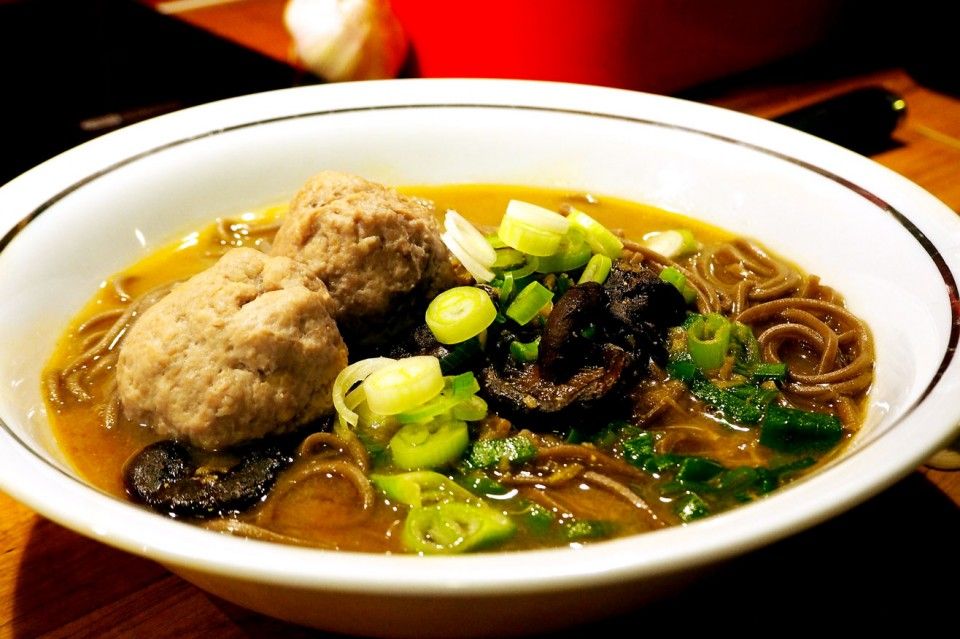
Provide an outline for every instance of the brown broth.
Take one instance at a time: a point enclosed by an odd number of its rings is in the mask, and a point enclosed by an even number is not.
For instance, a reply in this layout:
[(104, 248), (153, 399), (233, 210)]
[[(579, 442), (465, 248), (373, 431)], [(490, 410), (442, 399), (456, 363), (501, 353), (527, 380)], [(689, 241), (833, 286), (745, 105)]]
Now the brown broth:
[[(622, 229), (626, 236), (638, 239), (648, 232), (673, 228), (689, 228), (705, 243), (728, 241), (733, 235), (698, 221), (646, 205), (605, 197), (595, 198), (560, 190), (518, 186), (448, 185), (403, 187), (405, 193), (434, 200), (439, 213), (452, 207), (479, 224), (496, 225), (509, 199), (523, 199), (555, 210), (568, 203), (591, 214), (609, 227)], [(346, 482), (309, 480), (300, 491), (290, 493), (270, 505), (270, 529), (321, 547), (378, 552), (401, 552), (398, 532), (406, 509), (380, 499), (367, 522), (352, 524), (348, 504), (337, 502), (353, 489)], [(118, 282), (133, 299), (160, 285), (187, 278), (211, 266), (226, 248), (255, 245), (270, 238), (246, 236), (241, 225), (224, 240), (216, 222), (161, 248), (105, 282), (71, 322), (48, 363), (47, 370), (58, 370), (84, 351), (82, 326), (99, 313), (123, 307), (125, 301), (113, 285)], [(53, 431), (62, 450), (81, 476), (94, 485), (118, 497), (124, 497), (121, 470), (126, 458), (158, 438), (151, 430), (123, 419), (112, 429), (104, 427), (104, 413), (110, 374), (90, 388), (93, 402), (47, 402)], [(755, 431), (733, 428), (689, 407), (694, 401), (685, 396), (655, 424), (658, 454), (706, 455), (728, 467), (767, 465), (774, 457), (758, 443)], [(611, 493), (579, 481), (552, 491), (548, 505), (558, 512), (577, 511), (578, 517), (615, 523), (618, 535), (643, 532), (664, 523), (679, 523), (668, 498), (663, 498), (651, 482), (637, 480), (632, 486), (651, 507), (657, 519), (637, 515), (636, 508)], [(499, 548), (508, 550), (570, 543), (556, 531), (542, 535), (524, 529)], [(543, 504), (543, 495), (531, 486), (518, 488), (515, 499), (502, 501), (505, 510), (522, 510), (531, 502)], [(243, 221), (259, 225), (283, 217), (285, 206), (276, 206), (254, 214), (244, 214)], [(257, 509), (239, 518), (249, 522), (264, 514)]]

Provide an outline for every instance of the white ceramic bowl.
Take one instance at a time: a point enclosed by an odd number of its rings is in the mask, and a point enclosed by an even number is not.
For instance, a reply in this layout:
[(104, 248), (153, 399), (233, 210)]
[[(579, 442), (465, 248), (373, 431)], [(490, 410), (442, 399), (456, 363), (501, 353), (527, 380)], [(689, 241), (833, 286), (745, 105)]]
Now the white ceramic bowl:
[[(286, 619), (340, 632), (386, 635), (445, 636), (542, 630), (628, 609), (693, 570), (803, 529), (859, 502), (903, 476), (950, 437), (960, 419), (960, 372), (956, 275), (960, 270), (960, 221), (947, 207), (908, 181), (858, 155), (778, 125), (724, 110), (663, 97), (592, 87), (521, 82), (440, 80), (377, 82), (313, 87), (249, 96), (174, 113), (103, 137), (51, 160), (0, 189), (0, 422), (0, 487), (54, 521), (108, 544), (157, 560), (187, 579), (235, 603)], [(62, 328), (101, 281), (183, 231), (213, 218), (288, 198), (309, 175), (323, 168), (337, 168), (389, 183), (515, 183), (564, 187), (648, 202), (754, 236), (844, 292), (850, 307), (873, 327), (877, 354), (876, 381), (865, 426), (837, 463), (765, 499), (691, 525), (574, 549), (432, 558), (324, 552), (231, 538), (165, 519), (92, 489), (76, 477), (52, 443), (40, 394), (39, 372)]]

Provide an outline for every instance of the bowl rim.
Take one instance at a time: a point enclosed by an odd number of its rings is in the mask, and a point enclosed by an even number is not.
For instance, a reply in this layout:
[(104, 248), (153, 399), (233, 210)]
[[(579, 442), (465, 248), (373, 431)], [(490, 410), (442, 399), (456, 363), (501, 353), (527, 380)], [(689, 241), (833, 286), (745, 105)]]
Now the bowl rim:
[[(652, 124), (707, 136), (787, 161), (847, 187), (897, 219), (923, 247), (942, 275), (952, 315), (948, 346), (929, 386), (884, 436), (855, 452), (866, 472), (856, 473), (848, 461), (811, 476), (770, 497), (687, 526), (593, 544), (583, 547), (446, 557), (399, 556), (299, 548), (230, 537), (171, 521), (97, 491), (40, 458), (0, 419), (0, 487), (46, 517), (104, 543), (180, 567), (259, 582), (402, 596), (476, 596), (579, 588), (674, 572), (737, 555), (818, 523), (882, 490), (910, 471), (950, 437), (960, 420), (960, 404), (952, 406), (948, 399), (960, 389), (960, 364), (954, 356), (960, 333), (960, 305), (954, 273), (960, 272), (960, 255), (941, 248), (949, 238), (960, 236), (960, 220), (949, 208), (905, 178), (861, 156), (811, 136), (759, 118), (668, 97), (599, 87), (534, 81), (441, 79), (437, 80), (395, 80), (302, 87), (233, 98), (176, 112), (114, 132), (61, 154), (0, 187), (0, 211), (31, 211), (20, 219), (6, 212), (0, 219), (0, 252), (30, 223), (61, 198), (114, 169), (171, 146), (296, 117), (383, 109), (486, 108), (550, 111)], [(892, 428), (896, 424), (925, 419), (940, 425), (910, 439)], [(816, 496), (831, 495), (829, 504), (818, 503)], [(28, 474), (32, 482), (15, 481)], [(908, 204), (912, 217), (902, 214)], [(921, 219), (927, 232), (913, 221)]]

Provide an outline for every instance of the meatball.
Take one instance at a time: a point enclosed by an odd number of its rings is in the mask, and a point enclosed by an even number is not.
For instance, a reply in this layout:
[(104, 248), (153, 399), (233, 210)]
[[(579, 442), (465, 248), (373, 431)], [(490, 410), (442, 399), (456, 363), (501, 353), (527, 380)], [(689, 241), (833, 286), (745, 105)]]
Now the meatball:
[(291, 257), (304, 263), (309, 273), (318, 277), (326, 284), (334, 303), (332, 313), (345, 335), (366, 342), (365, 335), (378, 335), (381, 339), (404, 328), (431, 296), (455, 284), (455, 275), (448, 250), (441, 240), (437, 221), (431, 203), (402, 195), (390, 188), (348, 174), (326, 171), (311, 178), (292, 201), (290, 212), (275, 237), (271, 254)]
[(229, 251), (212, 267), (174, 288), (171, 293), (148, 309), (130, 329), (120, 350), (116, 376), (125, 417), (153, 427), (158, 433), (208, 449), (216, 449), (290, 429), (314, 419), (332, 410), (332, 382), (347, 362), (347, 349), (328, 310), (332, 302), (322, 282), (304, 272), (302, 265), (285, 257), (270, 257), (252, 249), (240, 248)]

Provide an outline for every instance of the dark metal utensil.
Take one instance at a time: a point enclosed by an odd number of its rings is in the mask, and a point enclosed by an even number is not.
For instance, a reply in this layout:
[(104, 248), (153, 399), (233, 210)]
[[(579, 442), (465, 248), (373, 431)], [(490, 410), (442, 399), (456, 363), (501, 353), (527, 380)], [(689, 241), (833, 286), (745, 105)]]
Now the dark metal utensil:
[(901, 96), (882, 87), (865, 87), (848, 92), (781, 115), (772, 119), (777, 122), (807, 132), (865, 155), (871, 155), (898, 146), (891, 136), (906, 113), (906, 102)]

